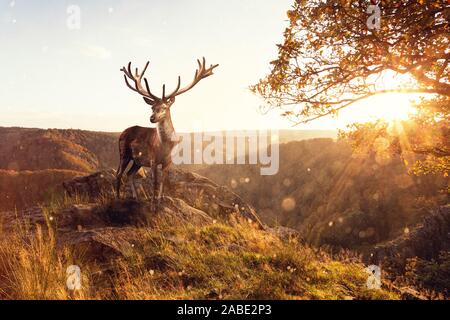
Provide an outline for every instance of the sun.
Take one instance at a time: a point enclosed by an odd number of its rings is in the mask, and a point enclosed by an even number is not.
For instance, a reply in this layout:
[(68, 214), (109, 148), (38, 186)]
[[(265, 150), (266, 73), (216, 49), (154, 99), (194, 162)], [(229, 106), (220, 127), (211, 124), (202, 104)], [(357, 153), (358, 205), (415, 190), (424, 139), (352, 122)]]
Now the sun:
[(414, 100), (418, 99), (417, 95), (397, 93), (390, 93), (381, 95), (374, 96), (358, 102), (342, 111), (339, 118), (340, 123), (339, 127), (344, 127), (353, 123), (361, 123), (379, 120), (383, 120), (390, 123), (394, 123), (399, 121), (406, 120), (415, 112), (413, 105)]
[(414, 112), (414, 108), (412, 107), (413, 101), (411, 95), (398, 93), (389, 93), (391, 94), (386, 94), (376, 97), (367, 102), (368, 114), (372, 117), (382, 119), (389, 122), (395, 121), (404, 120), (408, 119), (410, 115)]
[(376, 90), (393, 90), (397, 89), (400, 92), (394, 92), (374, 95), (366, 99), (361, 100), (348, 107), (345, 111), (341, 113), (342, 119), (339, 123), (345, 126), (352, 123), (362, 123), (371, 121), (382, 120), (392, 124), (401, 121), (407, 120), (411, 115), (415, 113), (414, 102), (418, 100), (422, 95), (418, 94), (402, 92), (402, 88), (413, 86), (415, 81), (411, 76), (398, 74), (392, 71), (386, 71), (380, 76), (373, 80), (376, 85)]

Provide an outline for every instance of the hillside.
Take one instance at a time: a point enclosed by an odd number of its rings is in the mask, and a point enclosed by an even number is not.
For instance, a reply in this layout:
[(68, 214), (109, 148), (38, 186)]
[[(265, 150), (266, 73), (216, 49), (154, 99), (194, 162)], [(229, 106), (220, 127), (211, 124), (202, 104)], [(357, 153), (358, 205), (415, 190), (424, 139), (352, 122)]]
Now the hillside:
[[(242, 165), (183, 165), (178, 167), (195, 171), (219, 183), (230, 187), (258, 210), (263, 221), (270, 224), (281, 224), (300, 230), (309, 243), (328, 244), (353, 248), (378, 243), (398, 236), (404, 228), (414, 225), (424, 216), (429, 209), (445, 203), (449, 198), (439, 192), (449, 181), (431, 176), (418, 178), (407, 174), (407, 168), (397, 159), (383, 159), (376, 156), (355, 158), (348, 145), (328, 139), (311, 139), (280, 144), (280, 167), (278, 175), (261, 177), (258, 166)], [(0, 187), (2, 198), (7, 199), (0, 203), (0, 211), (44, 201), (49, 189), (57, 189), (65, 178), (103, 169), (115, 168), (118, 160), (117, 141), (118, 134), (77, 130), (0, 128), (0, 168), (17, 171), (0, 171)], [(313, 134), (307, 131), (287, 130), (280, 132), (280, 139), (299, 139)], [(24, 174), (19, 170), (34, 170)], [(324, 131), (317, 134), (331, 134)], [(69, 170), (63, 175), (61, 170)]]
[(44, 202), (62, 190), (62, 181), (104, 168), (115, 167), (118, 160), (117, 134), (76, 130), (17, 128), (0, 128), (0, 211), (25, 208), (29, 206)]
[(230, 187), (256, 208), (264, 221), (270, 224), (278, 224), (298, 229), (311, 244), (327, 244), (353, 248), (377, 243), (398, 236), (405, 228), (413, 226), (431, 209), (448, 202), (448, 196), (442, 192), (449, 180), (435, 176), (416, 177), (408, 174), (407, 169), (400, 159), (381, 158), (376, 155), (361, 157), (354, 156), (349, 146), (341, 142), (335, 142), (330, 139), (313, 139), (280, 145), (280, 169), (277, 175), (261, 177), (258, 166), (240, 165), (214, 165), (197, 168), (197, 172), (219, 183)]
[(115, 167), (118, 162), (118, 153), (117, 140), (118, 134), (68, 129), (67, 130), (53, 129), (0, 128), (0, 169), (20, 171), (23, 170), (34, 170), (56, 169), (71, 170), (83, 172), (91, 172), (103, 168)]
[(280, 130), (278, 134), (279, 138), (279, 143), (286, 143), (294, 141), (299, 141), (311, 139), (322, 138), (326, 138), (337, 139), (337, 130), (297, 130), (291, 129), (293, 130)]
[[(275, 176), (260, 176), (259, 166), (239, 165), (214, 165), (174, 166), (169, 176), (176, 184), (181, 181), (184, 187), (172, 189), (169, 183), (168, 192), (172, 199), (164, 202), (166, 214), (184, 222), (207, 221), (224, 228), (224, 238), (241, 237), (247, 239), (245, 244), (238, 243), (239, 248), (262, 252), (275, 243), (264, 244), (265, 239), (278, 238), (277, 250), (293, 250), (285, 240), (294, 237), (299, 244), (294, 251), (310, 257), (314, 266), (325, 254), (309, 249), (305, 242), (316, 246), (327, 245), (356, 249), (361, 253), (371, 253), (377, 245), (382, 245), (414, 228), (431, 210), (448, 201), (447, 195), (440, 192), (448, 181), (440, 177), (416, 177), (408, 175), (404, 164), (397, 159), (386, 159), (373, 155), (361, 158), (353, 156), (349, 145), (329, 139), (311, 139), (280, 144), (280, 171)], [(111, 217), (114, 225), (124, 223), (126, 228), (137, 221), (141, 223), (140, 214), (153, 211), (146, 202), (134, 204), (127, 201), (126, 206), (111, 202), (117, 149), (117, 134), (70, 130), (54, 130), (1, 128), (2, 167), (12, 167), (19, 170), (0, 170), (0, 211), (18, 209), (19, 216), (37, 219), (45, 227), (43, 212), (29, 207), (39, 203), (56, 215), (66, 217), (63, 212), (83, 212), (89, 216), (80, 216), (76, 226), (67, 226), (82, 231), (93, 218), (95, 232), (79, 233), (73, 241), (80, 241), (97, 250), (98, 244), (108, 252), (119, 249), (108, 241)], [(446, 256), (437, 251), (433, 258), (423, 257), (413, 263), (407, 257), (389, 278), (403, 285), (423, 286), (446, 293), (445, 280), (434, 285), (428, 280), (431, 273), (442, 279), (446, 273)], [(292, 293), (283, 285), (284, 281), (273, 274), (268, 277), (282, 281), (273, 284), (277, 289), (276, 298), (342, 298), (344, 294), (354, 298), (374, 297), (364, 291), (349, 291), (328, 287), (336, 284), (329, 279), (325, 287), (307, 287), (304, 275), (313, 280), (312, 274), (302, 269), (301, 278), (293, 281), (306, 290)], [(360, 282), (364, 274), (353, 258), (340, 262), (328, 255), (324, 268), (328, 270), (330, 264), (339, 266), (333, 281), (347, 277), (345, 269), (360, 274)], [(148, 280), (148, 271), (140, 268), (124, 271), (133, 273), (133, 282), (125, 285), (132, 290), (141, 290), (142, 274)], [(184, 289), (172, 297), (215, 297), (217, 290), (204, 294), (204, 287), (193, 296)], [(220, 218), (237, 210), (244, 220), (231, 226)], [(173, 237), (185, 237), (187, 228), (182, 228), (180, 222), (173, 222), (169, 243)], [(265, 263), (257, 266), (256, 271), (274, 270), (281, 264), (266, 257)], [(170, 293), (157, 285), (144, 292), (153, 292), (151, 297), (161, 297)], [(247, 235), (248, 228), (239, 225), (248, 223), (247, 218), (264, 227)], [(245, 282), (244, 286), (257, 293), (262, 280), (255, 276), (253, 282)], [(151, 196), (150, 180), (138, 181), (143, 185), (143, 200)], [(177, 268), (188, 269), (187, 262), (172, 254), (167, 259), (176, 261)], [(193, 246), (208, 250), (201, 243), (208, 244), (211, 240), (189, 238)], [(248, 265), (239, 262), (236, 266), (248, 276), (253, 277)], [(193, 225), (189, 232), (205, 234), (204, 226)], [(134, 229), (119, 229), (117, 237), (128, 233), (136, 235)], [(199, 172), (203, 177), (191, 173), (180, 174), (179, 167)], [(16, 247), (24, 256), (35, 254), (24, 247)], [(242, 251), (232, 251), (233, 259), (243, 260)], [(4, 218), (16, 214), (12, 211), (8, 214), (2, 213), (1, 225), (6, 226)], [(200, 257), (191, 257), (207, 270), (209, 262), (199, 262)], [(243, 297), (240, 290), (231, 292), (227, 297)], [(158, 237), (167, 237), (159, 227), (154, 235)], [(95, 270), (97, 261), (88, 261), (87, 265)], [(127, 292), (122, 298), (139, 297)], [(54, 245), (52, 256), (62, 248)], [(205, 186), (200, 192), (190, 186)], [(212, 247), (213, 252), (220, 251), (222, 247)], [(70, 169), (45, 169), (52, 166)], [(294, 253), (289, 259), (301, 259)], [(124, 184), (125, 192), (129, 194), (128, 184)], [(63, 227), (67, 218), (57, 223)], [(436, 237), (436, 241), (448, 241), (441, 237)], [(59, 255), (57, 259), (74, 259)], [(152, 265), (153, 275), (159, 267)], [(25, 290), (21, 293), (7, 293), (13, 295), (24, 295)], [(186, 214), (192, 214), (188, 220), (182, 217)], [(26, 264), (19, 267), (28, 272)], [(248, 297), (260, 297), (255, 292)], [(417, 279), (404, 281), (414, 275)], [(107, 297), (97, 291), (96, 296)], [(85, 174), (103, 170), (89, 176)], [(222, 283), (219, 275), (215, 281)], [(294, 268), (287, 271), (295, 274)], [(129, 268), (129, 260), (124, 267)], [(308, 269), (310, 265), (299, 267)]]
[[(85, 172), (91, 172), (107, 168), (117, 168), (119, 159), (118, 150), (118, 137), (120, 133), (112, 133), (70, 129), (45, 129), (23, 128), (14, 127), (10, 128), (0, 127), (0, 169), (20, 171), (21, 170), (33, 170), (56, 169), (71, 170)], [(279, 135), (279, 143), (321, 137), (336, 137), (336, 131), (329, 130), (280, 130)]]
[[(88, 183), (102, 174), (96, 174), (68, 182), (67, 186), (90, 192), (48, 206), (16, 212), (3, 213), (0, 234), (0, 299), (397, 299), (401, 296), (393, 291), (387, 283), (383, 289), (369, 290), (366, 284), (368, 275), (362, 263), (355, 257), (334, 258), (325, 252), (305, 246), (296, 232), (285, 228), (268, 228), (258, 223), (258, 218), (251, 208), (232, 192), (198, 175), (175, 171), (171, 192), (163, 201), (156, 215), (148, 201), (116, 200), (109, 198), (113, 177), (105, 171), (103, 183), (94, 184), (103, 190), (93, 190)], [(68, 266), (80, 267), (81, 287), (76, 292), (66, 288)], [(93, 194), (102, 194), (101, 198), (93, 199)], [(89, 196), (89, 202), (80, 199)]]
[[(0, 210), (11, 210), (15, 208), (21, 209), (47, 200), (50, 194), (60, 189), (61, 183), (68, 178), (78, 176), (82, 174), (104, 169), (117, 168), (119, 158), (118, 151), (118, 139), (119, 133), (111, 133), (69, 129), (44, 129), (11, 127), (11, 128), (0, 127)], [(280, 141), (300, 140), (315, 136), (336, 136), (336, 131), (281, 130), (279, 134)]]

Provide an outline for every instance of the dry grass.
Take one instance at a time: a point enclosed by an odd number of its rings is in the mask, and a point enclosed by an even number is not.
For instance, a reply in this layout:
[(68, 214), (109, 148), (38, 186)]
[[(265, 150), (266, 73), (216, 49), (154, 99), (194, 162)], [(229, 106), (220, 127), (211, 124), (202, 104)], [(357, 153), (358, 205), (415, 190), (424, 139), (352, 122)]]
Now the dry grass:
[[(300, 244), (294, 239), (283, 241), (269, 233), (255, 229), (244, 220), (230, 224), (219, 221), (203, 227), (179, 223), (169, 224), (162, 219), (152, 228), (139, 227), (140, 240), (135, 249), (124, 257), (111, 261), (106, 266), (93, 263), (82, 253), (57, 244), (57, 236), (52, 228), (21, 225), (8, 235), (3, 232), (0, 244), (0, 298), (5, 299), (350, 299), (387, 299), (398, 298), (395, 294), (382, 290), (367, 290), (365, 285), (367, 276), (361, 264), (353, 262), (340, 262), (333, 260), (325, 253)], [(82, 290), (71, 291), (66, 288), (66, 268), (73, 264), (80, 266), (82, 273)]]
[[(65, 274), (66, 267), (70, 262), (75, 260), (73, 254), (66, 249), (56, 250), (56, 241), (53, 232), (49, 232), (40, 227), (38, 227), (32, 231), (26, 227), (16, 229), (13, 234), (9, 234), (7, 239), (2, 239), (0, 246), (0, 298), (5, 299), (68, 299), (73, 297), (73, 292), (67, 291), (64, 285), (66, 281)], [(85, 295), (86, 290), (82, 290), (77, 296), (80, 298), (87, 298)]]

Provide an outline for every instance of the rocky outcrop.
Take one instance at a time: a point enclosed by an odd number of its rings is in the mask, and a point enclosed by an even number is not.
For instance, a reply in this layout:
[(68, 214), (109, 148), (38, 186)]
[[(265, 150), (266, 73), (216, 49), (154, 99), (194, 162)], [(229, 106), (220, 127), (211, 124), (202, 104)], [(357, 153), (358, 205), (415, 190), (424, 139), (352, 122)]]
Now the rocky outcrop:
[(100, 197), (106, 195), (111, 195), (114, 191), (113, 183), (115, 179), (115, 174), (114, 170), (110, 169), (94, 173), (86, 176), (76, 177), (74, 179), (62, 182), (62, 185), (67, 194), (72, 197), (78, 195), (84, 195), (88, 197), (92, 200), (96, 200)]
[[(116, 256), (126, 256), (132, 253), (132, 248), (139, 245), (142, 234), (146, 230), (158, 225), (160, 219), (169, 224), (174, 220), (181, 221), (189, 225), (200, 225), (212, 224), (214, 220), (204, 212), (189, 206), (180, 199), (164, 198), (157, 213), (153, 211), (149, 202), (132, 200), (133, 199), (113, 200), (109, 201), (104, 204), (89, 203), (72, 205), (67, 208), (53, 212), (44, 210), (39, 206), (16, 212), (3, 212), (1, 217), (5, 232), (16, 227), (23, 227), (23, 225), (50, 227), (56, 232), (59, 245), (76, 248), (85, 254), (88, 259), (104, 262)], [(137, 228), (144, 225), (146, 228)]]
[[(60, 209), (52, 209), (40, 207), (34, 207), (18, 211), (3, 212), (0, 216), (4, 231), (25, 225), (54, 229), (58, 245), (75, 249), (83, 254), (86, 259), (102, 263), (118, 257), (125, 257), (133, 254), (135, 248), (141, 245), (146, 232), (151, 232), (152, 228), (159, 228), (181, 222), (187, 226), (202, 226), (215, 223), (217, 219), (233, 224), (238, 219), (244, 219), (249, 223), (249, 227), (264, 228), (253, 208), (232, 192), (199, 175), (176, 169), (169, 171), (168, 187), (156, 210), (151, 198), (151, 178), (141, 178), (139, 184), (142, 189), (140, 200), (132, 199), (130, 189), (125, 185), (124, 190), (125, 199), (116, 199), (114, 193), (115, 175), (112, 169), (77, 178), (64, 182), (63, 186), (68, 195), (73, 197), (76, 203)], [(169, 233), (164, 241), (172, 241)], [(288, 237), (287, 231), (280, 231)]]
[[(169, 209), (170, 205), (182, 202), (187, 206), (205, 212), (209, 217), (227, 218), (234, 214), (250, 220), (263, 229), (263, 226), (253, 207), (244, 202), (240, 197), (225, 187), (219, 185), (204, 177), (194, 173), (175, 168), (169, 169), (165, 187), (165, 197), (168, 199), (164, 208)], [(96, 201), (99, 197), (109, 198), (111, 199), (115, 197), (114, 188), (116, 181), (114, 170), (106, 170), (86, 176), (73, 179), (64, 183), (63, 186), (67, 193), (71, 196), (77, 195), (87, 197), (92, 201)], [(137, 185), (139, 190), (140, 198), (151, 200), (153, 182), (151, 177), (147, 176), (137, 180)], [(131, 191), (126, 180), (121, 191), (124, 198), (131, 197)]]
[(391, 241), (376, 246), (374, 256), (378, 261), (387, 260), (402, 265), (407, 258), (418, 257), (427, 260), (438, 258), (440, 251), (450, 251), (450, 205), (441, 207), (424, 218), (423, 222), (410, 231)]

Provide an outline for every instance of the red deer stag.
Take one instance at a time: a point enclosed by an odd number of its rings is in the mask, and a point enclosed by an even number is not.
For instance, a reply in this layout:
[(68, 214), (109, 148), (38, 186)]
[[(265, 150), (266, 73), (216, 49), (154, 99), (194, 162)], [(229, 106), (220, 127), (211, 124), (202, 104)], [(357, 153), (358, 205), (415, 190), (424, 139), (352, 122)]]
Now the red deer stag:
[[(186, 92), (192, 88), (201, 80), (213, 74), (213, 69), (219, 65), (212, 65), (207, 69), (204, 57), (202, 61), (198, 60), (198, 68), (195, 73), (192, 83), (180, 90), (181, 80), (179, 75), (176, 89), (171, 94), (165, 95), (165, 84), (162, 88), (162, 98), (158, 97), (151, 92), (149, 86), (147, 79), (143, 77), (150, 62), (147, 62), (141, 74), (136, 67), (135, 73), (132, 72), (131, 65), (131, 61), (128, 65), (128, 69), (124, 67), (120, 70), (124, 73), (125, 84), (132, 90), (141, 95), (147, 104), (151, 105), (152, 110), (152, 114), (150, 118), (150, 123), (156, 123), (156, 128), (150, 128), (135, 126), (126, 129), (120, 136), (119, 141), (120, 163), (116, 175), (117, 180), (116, 185), (117, 198), (120, 198), (120, 188), (122, 176), (130, 161), (134, 161), (127, 174), (130, 181), (133, 197), (137, 199), (138, 197), (135, 184), (135, 175), (141, 167), (149, 167), (152, 169), (153, 183), (153, 203), (156, 204), (156, 194), (158, 185), (157, 180), (158, 166), (161, 165), (162, 169), (161, 179), (159, 190), (158, 199), (161, 199), (163, 192), (163, 186), (166, 174), (166, 169), (172, 164), (171, 153), (172, 149), (177, 143), (175, 132), (171, 119), (170, 108), (175, 101), (175, 97)], [(142, 84), (142, 78), (145, 83), (145, 89)], [(129, 80), (135, 83), (133, 87), (130, 83)]]

